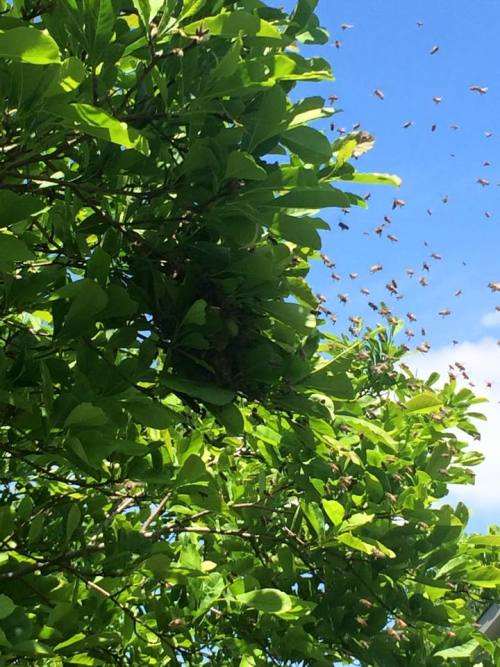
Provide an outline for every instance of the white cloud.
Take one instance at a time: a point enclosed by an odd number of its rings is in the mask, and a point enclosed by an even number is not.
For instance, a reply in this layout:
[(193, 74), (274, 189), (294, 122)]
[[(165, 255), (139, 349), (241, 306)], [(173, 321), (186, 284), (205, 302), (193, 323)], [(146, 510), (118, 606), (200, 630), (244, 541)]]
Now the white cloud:
[[(497, 515), (496, 523), (500, 523), (500, 348), (494, 338), (486, 337), (476, 342), (465, 342), (455, 346), (447, 346), (433, 350), (425, 355), (421, 354), (408, 362), (418, 377), (425, 378), (433, 371), (439, 372), (444, 380), (447, 380), (448, 365), (458, 361), (464, 365), (469, 376), (476, 386), (472, 388), (476, 395), (490, 399), (488, 403), (477, 404), (476, 411), (487, 415), (488, 421), (473, 420), (481, 434), (481, 441), (471, 441), (472, 448), (482, 452), (486, 460), (474, 469), (476, 476), (475, 486), (452, 486), (445, 501), (454, 503), (460, 500), (466, 504), (475, 516), (479, 514)], [(492, 383), (491, 389), (486, 387), (487, 381)]]
[(496, 310), (484, 315), (481, 320), (481, 324), (486, 327), (495, 327), (500, 326), (500, 311)]

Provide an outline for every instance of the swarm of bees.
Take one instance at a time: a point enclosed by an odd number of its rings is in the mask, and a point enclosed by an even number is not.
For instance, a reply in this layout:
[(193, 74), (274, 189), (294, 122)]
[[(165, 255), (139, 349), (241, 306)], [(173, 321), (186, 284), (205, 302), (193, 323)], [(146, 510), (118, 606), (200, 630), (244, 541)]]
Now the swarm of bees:
[[(358, 271), (358, 267), (349, 266), (333, 272), (337, 264), (325, 255), (321, 256), (324, 265), (328, 268), (332, 281), (338, 282), (341, 290), (347, 279), (363, 281), (364, 286), (351, 299), (347, 290), (338, 292), (335, 296), (342, 305), (360, 303), (391, 324), (405, 320), (404, 334), (409, 345), (402, 345), (405, 350), (415, 338), (414, 349), (424, 355), (431, 350), (431, 344), (426, 339), (427, 327), (418, 327), (417, 332), (410, 327), (425, 315), (419, 309), (407, 311), (404, 318), (399, 318), (383, 300), (377, 303), (376, 294), (384, 289), (395, 302), (404, 299), (404, 283), (415, 277), (414, 283), (409, 283), (411, 293), (425, 287), (432, 294), (434, 290), (443, 290), (448, 281), (443, 278), (443, 271), (457, 272), (457, 267), (447, 265), (455, 260), (451, 257), (446, 259), (440, 252), (427, 250), (425, 257), (413, 258), (414, 266), (421, 265), (420, 276), (411, 265), (401, 269), (389, 279), (385, 271), (390, 262), (390, 253), (399, 257), (407, 250), (407, 238), (398, 226), (398, 216), (405, 207), (412, 214), (414, 222), (413, 229), (430, 224), (425, 221), (432, 217), (432, 228), (439, 223), (439, 207), (435, 202), (421, 211), (426, 218), (421, 219), (413, 201), (396, 195), (390, 205), (391, 211), (381, 216), (371, 229), (362, 231), (363, 236), (378, 237), (384, 245), (386, 255), (380, 255), (363, 271)], [(444, 303), (438, 304), (433, 312), (435, 318), (454, 320), (456, 312), (445, 299), (461, 297), (464, 290), (458, 286), (442, 296)], [(399, 128), (407, 130), (415, 126), (415, 131), (426, 131), (441, 134), (446, 122), (432, 122), (422, 129), (417, 116), (399, 120)], [(491, 159), (482, 159), (479, 164), (490, 171), (488, 177), (482, 174), (475, 176), (475, 182), (483, 189), (491, 189), (496, 180), (489, 177), (493, 170)], [(345, 316), (349, 324), (349, 332), (354, 336), (360, 336), (363, 320), (359, 314), (350, 314), (347, 307)], [(354, 154), (354, 159), (373, 146), (374, 138), (360, 130), (361, 124), (357, 121), (349, 132), (367, 136), (366, 142), (361, 141), (361, 150)], [(438, 113), (447, 112), (448, 100), (436, 89), (434, 94), (426, 103), (433, 102), (432, 108), (442, 106)], [(385, 95), (382, 80), (379, 86), (371, 89), (372, 97), (391, 106), (393, 95)], [(465, 82), (465, 88), (481, 98), (488, 93), (488, 86), (482, 84)], [(458, 375), (473, 385), (465, 367), (459, 363), (449, 369), (450, 377)], [(438, 42), (427, 46), (427, 54), (440, 60), (441, 47)], [(337, 223), (339, 231), (352, 233), (356, 227), (340, 219)], [(493, 295), (500, 292), (500, 282), (491, 281), (486, 285)], [(459, 139), (461, 125), (448, 119), (448, 126)], [(331, 122), (331, 131), (342, 137), (349, 131)], [(438, 197), (443, 205), (455, 203), (447, 192)], [(342, 35), (354, 27), (352, 23), (341, 23), (340, 28)], [(337, 322), (337, 316), (321, 305), (332, 323)], [(494, 221), (494, 215), (491, 210), (483, 210), (484, 219)], [(425, 34), (424, 21), (416, 20), (416, 27)], [(343, 39), (337, 39), (332, 43), (338, 50), (344, 43)], [(493, 130), (483, 130), (484, 137), (488, 139), (494, 136)], [(366, 201), (370, 200), (371, 192), (359, 196)], [(332, 94), (329, 99), (332, 103), (338, 101), (338, 95)], [(425, 248), (432, 247), (432, 240), (422, 242)], [(371, 276), (373, 281), (366, 286), (365, 279)], [(460, 341), (452, 337), (453, 346), (458, 345)], [(459, 150), (448, 155), (459, 157)], [(341, 209), (345, 215), (349, 214), (350, 209)], [(382, 366), (373, 372), (385, 372)], [(495, 311), (500, 313), (500, 305), (495, 305)], [(373, 299), (360, 301), (361, 297)], [(486, 386), (490, 387), (492, 383), (487, 381)], [(345, 45), (349, 38), (345, 34)], [(500, 186), (498, 175), (496, 185)], [(468, 263), (462, 260), (462, 267)], [(379, 282), (378, 275), (384, 276)], [(412, 249), (416, 247), (412, 241)]]

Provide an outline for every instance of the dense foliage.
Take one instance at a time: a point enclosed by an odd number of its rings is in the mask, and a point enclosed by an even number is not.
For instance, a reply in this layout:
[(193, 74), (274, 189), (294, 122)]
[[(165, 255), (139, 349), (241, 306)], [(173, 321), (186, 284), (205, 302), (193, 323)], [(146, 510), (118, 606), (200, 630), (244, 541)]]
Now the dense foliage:
[(327, 61), (299, 56), (297, 42), (322, 43), (328, 38), (314, 14), (315, 0), (299, 0), (291, 16), (258, 0), (17, 0), (0, 3), (0, 309), (0, 665), (312, 665), (357, 659), (365, 666), (498, 664), (499, 649), (473, 627), (500, 582), (499, 535), (464, 537), (467, 508), (435, 505), (450, 483), (471, 483), (479, 455), (469, 450), (458, 432), (476, 436), (473, 393), (450, 382), (437, 390), (435, 375), (422, 382), (400, 361), (405, 351), (392, 340), (399, 322), (353, 337), (335, 337), (319, 328), (329, 313), (306, 283), (310, 260), (320, 255), (320, 231), (329, 227), (317, 214), (320, 208), (365, 205), (363, 200), (332, 185), (336, 181), (398, 184), (394, 176), (358, 173), (348, 162), (369, 148), (373, 138), (360, 131), (332, 143), (309, 123), (334, 113), (319, 96), (293, 101), (289, 94), (297, 82), (332, 78)]

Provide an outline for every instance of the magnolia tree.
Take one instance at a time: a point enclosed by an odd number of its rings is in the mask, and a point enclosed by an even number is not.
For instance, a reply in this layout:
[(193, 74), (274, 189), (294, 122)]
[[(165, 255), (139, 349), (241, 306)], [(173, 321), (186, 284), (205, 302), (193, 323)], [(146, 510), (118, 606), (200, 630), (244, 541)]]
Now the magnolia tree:
[(366, 204), (338, 181), (398, 184), (393, 176), (357, 172), (349, 162), (370, 147), (371, 136), (354, 132), (333, 143), (309, 124), (334, 113), (319, 96), (297, 100), (290, 94), (297, 82), (332, 79), (327, 61), (299, 56), (297, 43), (324, 43), (328, 38), (314, 14), (316, 0), (299, 0), (291, 16), (258, 0), (16, 0), (0, 3), (0, 289), (0, 665), (213, 665), (246, 667), (351, 663), (381, 667), (498, 664), (500, 649), (474, 626), (500, 583), (499, 534), (467, 537), (467, 507), (442, 504), (449, 484), (472, 483), (471, 467), (481, 460), (456, 433), (476, 435), (473, 393), (450, 382), (436, 389), (437, 375), (419, 381), (400, 360), (405, 351), (394, 342), (397, 322), (353, 337), (331, 335), (323, 329), (325, 311), (306, 281), (311, 259), (319, 257), (321, 231), (329, 228), (317, 210)]

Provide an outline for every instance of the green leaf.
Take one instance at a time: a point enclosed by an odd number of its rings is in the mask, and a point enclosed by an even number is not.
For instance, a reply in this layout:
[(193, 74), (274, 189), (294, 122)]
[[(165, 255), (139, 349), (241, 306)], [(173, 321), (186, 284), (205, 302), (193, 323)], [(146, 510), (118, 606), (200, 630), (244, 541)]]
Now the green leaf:
[(250, 180), (263, 180), (267, 178), (267, 172), (263, 168), (256, 164), (255, 160), (252, 155), (241, 151), (233, 151), (228, 157), (225, 178), (232, 178)]
[(87, 0), (87, 6), (94, 16), (95, 32), (93, 36), (93, 42), (91, 51), (92, 55), (92, 59), (95, 64), (102, 60), (104, 50), (109, 44), (112, 38), (115, 20), (115, 15), (112, 0)]
[(209, 35), (219, 36), (229, 38), (237, 37), (241, 34), (246, 38), (251, 37), (264, 38), (271, 41), (282, 42), (282, 36), (278, 29), (271, 24), (255, 15), (243, 10), (234, 10), (230, 12), (222, 12), (216, 16), (210, 16), (183, 27), (185, 34), (192, 35), (201, 30), (207, 31)]
[(486, 566), (469, 569), (467, 571), (464, 575), (464, 579), (477, 586), (484, 588), (494, 588), (500, 584), (500, 568), (493, 565), (484, 565)]
[(168, 375), (162, 377), (162, 384), (173, 391), (180, 392), (214, 405), (224, 405), (230, 402), (234, 396), (234, 392), (230, 390), (208, 384), (189, 381), (189, 380)]
[(291, 113), (292, 117), (289, 123), (289, 128), (305, 125), (315, 120), (332, 116), (336, 112), (332, 108), (324, 106), (325, 100), (321, 97), (308, 97), (293, 106)]
[(66, 525), (66, 538), (69, 542), (75, 531), (79, 526), (82, 519), (82, 514), (80, 509), (77, 504), (73, 503), (71, 506), (67, 516)]
[(479, 546), (483, 546), (500, 547), (500, 534), (490, 535), (474, 535), (469, 538), (469, 542), (475, 545)]
[(443, 403), (441, 399), (435, 394), (431, 392), (424, 392), (415, 396), (406, 403), (406, 407), (407, 411), (413, 414), (424, 414), (436, 412), (440, 409)]
[(184, 20), (193, 16), (199, 11), (207, 4), (207, 0), (184, 0), (183, 5), (183, 10), (180, 16), (180, 20)]
[(333, 397), (341, 399), (352, 399), (355, 395), (352, 383), (345, 373), (339, 373), (331, 374), (325, 370), (321, 370), (311, 374), (299, 382), (296, 386), (297, 391), (316, 391), (323, 392)]
[(0, 620), (4, 619), (11, 615), (14, 610), (16, 606), (10, 598), (6, 595), (0, 593)]
[(328, 162), (331, 157), (332, 151), (330, 143), (326, 136), (320, 132), (312, 128), (303, 126), (290, 129), (282, 135), (281, 142), (294, 153), (298, 155), (303, 161), (318, 164)]
[(400, 187), (402, 183), (402, 179), (397, 175), (382, 173), (366, 173), (354, 172), (349, 178), (341, 178), (341, 180), (345, 180), (350, 182), (368, 184), (385, 184)]
[(281, 590), (269, 588), (265, 588), (236, 595), (235, 599), (241, 604), (265, 613), (280, 613), (289, 611), (292, 607), (292, 598)]
[(396, 447), (396, 442), (390, 434), (382, 428), (369, 420), (346, 415), (338, 415), (338, 420), (348, 426), (354, 431), (362, 434), (369, 440), (376, 443), (382, 443), (394, 450)]
[(355, 536), (350, 533), (342, 533), (335, 539), (339, 542), (355, 550), (371, 555), (376, 547), (363, 541), (359, 538)]
[(263, 309), (267, 312), (274, 318), (292, 328), (301, 335), (309, 335), (316, 326), (316, 318), (311, 314), (310, 310), (298, 304), (279, 301), (267, 302), (263, 304)]
[(33, 259), (34, 255), (33, 253), (26, 245), (23, 241), (12, 235), (0, 233), (0, 266), (4, 263), (18, 262)]
[(57, 44), (47, 32), (35, 28), (21, 27), (15, 27), (5, 31), (0, 31), (0, 57), (31, 64), (38, 65), (56, 64), (60, 63), (59, 50)]
[(72, 410), (65, 421), (65, 427), (98, 427), (104, 425), (109, 420), (102, 409), (87, 402), (81, 403)]
[(321, 249), (321, 238), (315, 226), (315, 219), (304, 216), (293, 216), (282, 213), (279, 216), (279, 228), (280, 232), (285, 239), (297, 244), (301, 247), (305, 247), (317, 250)]
[[(0, 228), (8, 227), (15, 223), (26, 219), (45, 208), (46, 204), (41, 197), (34, 195), (22, 195), (9, 191), (0, 191), (0, 207), (1, 213)], [(3, 252), (0, 251), (0, 254), (3, 258)]]
[(260, 103), (258, 106), (258, 111), (248, 118), (246, 123), (249, 127), (248, 151), (253, 153), (262, 142), (278, 133), (286, 114), (286, 96), (283, 90), (280, 86), (275, 86), (260, 96)]
[(241, 435), (244, 429), (244, 419), (241, 411), (234, 404), (230, 403), (218, 408), (214, 406), (210, 406), (210, 411), (214, 414), (218, 421), (227, 429), (228, 433), (234, 436)]
[(58, 95), (65, 94), (77, 89), (86, 77), (86, 70), (81, 60), (72, 56), (63, 61), (57, 71), (57, 75), (43, 94), (47, 97)]
[(143, 425), (158, 429), (165, 429), (171, 426), (178, 418), (175, 412), (157, 402), (144, 400), (145, 401), (133, 401), (126, 404), (127, 409), (138, 422)]
[(345, 513), (345, 509), (338, 501), (334, 500), (322, 499), (322, 505), (328, 517), (336, 527), (341, 524)]
[(438, 651), (432, 655), (446, 659), (453, 659), (468, 658), (472, 656), (476, 651), (479, 645), (475, 639), (472, 639), (464, 644), (449, 648)]
[(346, 521), (344, 521), (340, 527), (340, 531), (351, 531), (372, 522), (376, 516), (374, 514), (360, 513), (355, 513), (349, 517)]
[(79, 327), (88, 323), (92, 323), (93, 319), (104, 310), (108, 302), (108, 297), (105, 291), (95, 282), (89, 279), (84, 279), (74, 284), (76, 294), (72, 300), (64, 322), (65, 330), (73, 332)]
[(147, 139), (136, 129), (127, 125), (124, 121), (120, 121), (110, 115), (102, 109), (86, 103), (73, 103), (69, 105), (57, 102), (53, 102), (47, 110), (61, 118), (67, 127), (78, 130), (95, 137), (130, 149), (134, 149), (145, 155), (149, 155), (150, 151)]
[(204, 299), (199, 299), (192, 304), (186, 313), (182, 321), (182, 325), (201, 325), (205, 324), (206, 320), (206, 313), (207, 303)]
[(300, 188), (295, 188), (290, 192), (271, 201), (271, 206), (280, 206), (293, 209), (301, 209), (316, 210), (329, 207), (348, 208), (352, 205), (357, 205), (362, 207), (366, 207), (366, 202), (358, 196), (349, 194), (328, 185), (322, 185), (315, 187)]

